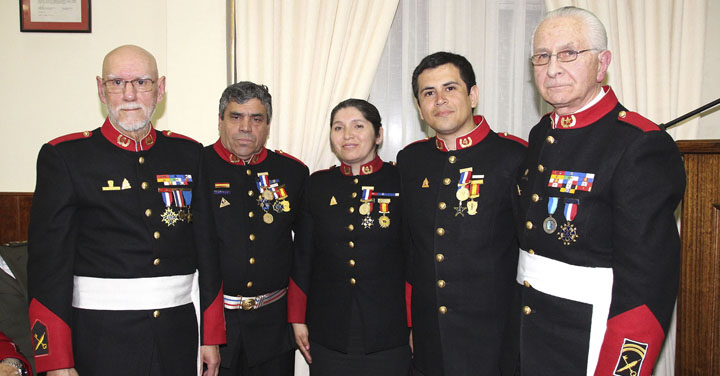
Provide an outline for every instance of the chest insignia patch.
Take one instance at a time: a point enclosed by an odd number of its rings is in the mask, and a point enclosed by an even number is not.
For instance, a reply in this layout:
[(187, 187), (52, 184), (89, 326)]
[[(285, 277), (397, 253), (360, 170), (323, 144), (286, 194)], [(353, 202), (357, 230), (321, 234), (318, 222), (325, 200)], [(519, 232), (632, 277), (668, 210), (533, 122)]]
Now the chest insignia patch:
[(223, 208), (228, 206), (231, 204), (228, 202), (226, 198), (222, 197), (219, 206), (219, 208)]
[(429, 188), (429, 182), (427, 178), (426, 177), (422, 183), (422, 186), (420, 187), (425, 188)]
[(577, 191), (581, 191), (590, 192), (592, 188), (595, 174), (593, 173), (575, 172), (569, 171), (553, 170), (548, 183), (547, 187), (559, 188), (560, 192), (573, 194)]
[(121, 185), (121, 189), (124, 190), (131, 189), (131, 186), (127, 178), (124, 178)]
[(330, 200), (329, 206), (333, 206), (337, 205), (337, 202), (335, 197), (333, 195)]

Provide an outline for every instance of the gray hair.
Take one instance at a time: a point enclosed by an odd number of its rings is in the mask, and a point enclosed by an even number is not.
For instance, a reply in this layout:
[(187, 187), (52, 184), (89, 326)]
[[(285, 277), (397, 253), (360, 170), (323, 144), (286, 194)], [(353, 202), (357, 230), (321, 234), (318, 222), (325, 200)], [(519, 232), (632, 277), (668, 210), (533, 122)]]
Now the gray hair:
[(219, 104), (219, 117), (224, 120), (224, 113), (227, 106), (231, 101), (240, 104), (244, 103), (256, 97), (265, 107), (267, 114), (267, 123), (271, 123), (272, 111), (272, 98), (266, 85), (260, 85), (247, 81), (241, 81), (227, 87), (222, 94)]
[(590, 45), (589, 47), (598, 51), (603, 51), (607, 49), (607, 35), (605, 27), (597, 16), (593, 13), (585, 9), (572, 6), (568, 6), (559, 8), (547, 13), (543, 19), (538, 25), (533, 32), (531, 49), (531, 54), (533, 53), (535, 36), (537, 30), (542, 23), (547, 19), (565, 17), (578, 19), (584, 27), (585, 32), (585, 36)]

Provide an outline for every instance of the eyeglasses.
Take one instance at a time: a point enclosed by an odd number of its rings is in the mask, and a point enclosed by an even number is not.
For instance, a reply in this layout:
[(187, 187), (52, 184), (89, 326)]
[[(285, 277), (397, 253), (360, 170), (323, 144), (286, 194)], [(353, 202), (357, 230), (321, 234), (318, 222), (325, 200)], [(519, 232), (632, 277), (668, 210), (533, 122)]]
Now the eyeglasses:
[(113, 79), (109, 79), (102, 82), (106, 88), (108, 93), (112, 93), (114, 94), (123, 92), (127, 84), (127, 83), (131, 83), (134, 88), (137, 92), (144, 92), (151, 91), (154, 87), (155, 81), (151, 79), (147, 78), (143, 78), (131, 80), (125, 80), (117, 78)]
[(567, 50), (561, 51), (555, 54), (543, 53), (537, 54), (531, 56), (530, 60), (533, 66), (540, 66), (549, 64), (552, 56), (556, 56), (558, 62), (571, 62), (577, 59), (579, 54), (589, 51), (594, 50), (598, 50), (594, 48), (582, 50)]

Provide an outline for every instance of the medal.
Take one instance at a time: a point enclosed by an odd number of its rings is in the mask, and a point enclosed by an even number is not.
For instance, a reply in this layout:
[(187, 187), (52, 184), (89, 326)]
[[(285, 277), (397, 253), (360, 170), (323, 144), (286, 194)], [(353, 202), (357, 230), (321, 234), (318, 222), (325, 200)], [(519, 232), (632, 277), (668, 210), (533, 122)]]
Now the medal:
[(268, 212), (266, 212), (263, 216), (263, 220), (266, 224), (270, 224), (272, 223), (274, 219), (272, 214)]
[(380, 217), (379, 218), (379, 223), (382, 228), (386, 228), (389, 227), (390, 223), (390, 219), (388, 216), (384, 215)]
[(390, 218), (386, 215), (389, 214), (389, 207), (391, 200), (388, 198), (378, 198), (377, 200), (379, 204), (379, 213), (383, 215), (379, 217), (378, 221), (381, 228), (388, 228), (390, 224)]
[(543, 229), (547, 234), (551, 234), (556, 231), (558, 226), (557, 222), (552, 215), (554, 214), (557, 208), (558, 202), (558, 197), (548, 197), (548, 210), (549, 216), (544, 220), (543, 225)]
[(456, 197), (460, 202), (464, 201), (468, 199), (470, 195), (470, 193), (468, 189), (464, 187), (462, 187), (458, 189), (456, 193)]
[(478, 203), (475, 201), (472, 200), (467, 203), (467, 214), (473, 216), (477, 214)]
[(165, 211), (161, 214), (162, 222), (168, 225), (168, 227), (170, 226), (174, 226), (176, 222), (180, 220), (177, 213), (175, 212), (168, 206)]
[(287, 200), (283, 200), (279, 202), (282, 204), (282, 211), (284, 212), (288, 212), (292, 209), (290, 209), (290, 204)]
[(470, 183), (469, 196), (470, 200), (467, 204), (467, 209), (468, 215), (473, 216), (477, 214), (478, 203), (474, 199), (479, 197), (479, 191), (480, 185), (484, 184), (484, 175), (473, 175)]
[(372, 227), (373, 223), (374, 222), (372, 218), (368, 215), (369, 216), (365, 216), (361, 222), (361, 223), (365, 229), (368, 229)]
[(367, 202), (364, 202), (359, 208), (359, 213), (364, 216), (369, 214), (371, 210), (371, 203)]
[(273, 194), (269, 189), (265, 189), (262, 193), (262, 196), (265, 200), (270, 201), (274, 199), (274, 195)]
[(273, 210), (277, 213), (279, 213), (283, 212), (284, 207), (280, 201), (275, 201), (275, 202), (272, 206)]
[(560, 230), (558, 234), (558, 240), (562, 241), (564, 245), (569, 245), (577, 240), (578, 236), (576, 227), (570, 222), (576, 217), (579, 204), (579, 200), (575, 199), (565, 199), (564, 202), (565, 202), (564, 215), (567, 221), (564, 225), (560, 227)]

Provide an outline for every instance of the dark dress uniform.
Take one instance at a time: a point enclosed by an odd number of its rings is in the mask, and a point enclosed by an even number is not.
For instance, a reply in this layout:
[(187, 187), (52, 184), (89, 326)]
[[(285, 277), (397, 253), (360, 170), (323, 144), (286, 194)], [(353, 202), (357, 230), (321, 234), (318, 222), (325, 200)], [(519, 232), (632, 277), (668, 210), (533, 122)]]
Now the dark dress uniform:
[[(41, 148), (37, 164), (37, 183), (30, 217), (28, 275), (30, 304), (29, 311), (37, 371), (75, 367), (80, 375), (138, 375), (142, 374), (193, 375), (197, 374), (198, 325), (193, 304), (188, 301), (196, 268), (202, 274), (216, 274), (205, 254), (196, 253), (190, 211), (194, 184), (199, 177), (201, 145), (180, 135), (153, 130), (138, 143), (124, 136), (107, 119), (100, 129), (57, 138)], [(222, 307), (216, 303), (221, 287), (200, 279), (201, 311), (203, 318), (203, 344), (217, 344), (224, 341)]]
[(511, 201), (515, 190), (515, 177), (525, 156), (525, 144), (501, 136), (492, 131), (482, 116), (475, 116), (478, 125), (471, 133), (456, 139), (457, 150), (449, 151), (442, 140), (435, 137), (409, 145), (398, 154), (398, 165), (401, 175), (404, 212), (409, 234), (410, 280), (412, 287), (412, 315), (415, 368), (424, 375), (501, 375), (503, 350), (513, 296), (518, 247), (515, 231)]
[(2, 332), (14, 342), (20, 352), (34, 365), (32, 357), (33, 353), (28, 329), (29, 325), (27, 306), (28, 302), (27, 289), (27, 242), (14, 242), (0, 245), (0, 255), (14, 276), (0, 270), (0, 332)]
[[(304, 164), (284, 153), (270, 151), (264, 148), (246, 163), (229, 152), (218, 139), (215, 145), (204, 148), (204, 176), (197, 220), (203, 229), (202, 246), (219, 255), (221, 272), (217, 277), (222, 279), (225, 300), (228, 343), (220, 348), (222, 360), (220, 374), (243, 374), (243, 369), (278, 360), (282, 370), (270, 371), (280, 374), (293, 372), (295, 346), (291, 328), (287, 321), (287, 299), (286, 292), (294, 250), (294, 245), (291, 232), (297, 228), (300, 216), (303, 188), (309, 172)], [(276, 294), (266, 300), (268, 294)]]
[[(377, 158), (361, 166), (359, 175), (353, 176), (351, 167), (345, 164), (316, 172), (310, 178), (306, 189), (302, 231), (297, 235), (301, 246), (294, 262), (289, 294), (289, 321), (295, 323), (307, 323), (310, 340), (328, 349), (351, 355), (342, 359), (342, 375), (387, 374), (406, 375), (410, 365), (409, 336), (405, 295), (405, 260), (402, 244), (402, 199), (400, 195), (400, 177), (396, 167)], [(316, 346), (311, 346), (313, 361), (310, 368), (320, 367), (323, 360)], [(370, 359), (364, 355), (390, 350), (387, 357), (378, 354)]]
[(522, 375), (650, 375), (670, 321), (677, 292), (680, 260), (680, 242), (673, 213), (683, 195), (685, 183), (684, 164), (672, 138), (650, 121), (624, 108), (609, 87), (604, 87), (604, 96), (590, 108), (571, 115), (559, 116), (554, 113), (544, 116), (531, 132), (528, 154), (518, 186), (517, 205), (521, 248), (517, 279), (522, 296), (520, 352)]

